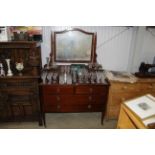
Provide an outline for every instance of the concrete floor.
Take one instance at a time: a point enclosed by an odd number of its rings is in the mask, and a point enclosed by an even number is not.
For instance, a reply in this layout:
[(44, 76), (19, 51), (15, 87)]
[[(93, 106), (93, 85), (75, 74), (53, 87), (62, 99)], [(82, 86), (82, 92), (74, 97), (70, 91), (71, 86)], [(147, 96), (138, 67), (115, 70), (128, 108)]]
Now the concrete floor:
[[(116, 128), (117, 121), (115, 120), (104, 121), (104, 125), (101, 125), (101, 113), (48, 113), (50, 114), (46, 114), (46, 129), (112, 129)], [(8, 122), (6, 123), (0, 123), (0, 128), (3, 129), (44, 129), (44, 127), (42, 126), (38, 126), (38, 122)]]

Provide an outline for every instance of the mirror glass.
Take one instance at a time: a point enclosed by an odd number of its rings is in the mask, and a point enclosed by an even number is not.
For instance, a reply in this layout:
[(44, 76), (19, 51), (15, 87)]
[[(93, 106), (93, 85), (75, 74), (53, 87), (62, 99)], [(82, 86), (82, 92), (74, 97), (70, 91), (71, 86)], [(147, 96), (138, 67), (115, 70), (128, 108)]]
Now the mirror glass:
[(92, 58), (93, 48), (93, 39), (94, 35), (90, 33), (91, 34), (84, 33), (80, 31), (66, 31), (63, 33), (55, 33), (54, 40), (55, 38), (55, 61), (58, 62), (91, 62)]

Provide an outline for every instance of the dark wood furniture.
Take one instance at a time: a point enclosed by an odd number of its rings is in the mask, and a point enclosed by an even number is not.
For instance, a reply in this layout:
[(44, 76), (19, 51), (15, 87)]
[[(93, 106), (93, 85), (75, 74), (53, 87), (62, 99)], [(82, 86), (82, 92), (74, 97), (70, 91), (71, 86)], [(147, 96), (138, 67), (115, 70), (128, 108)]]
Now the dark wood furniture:
[(110, 80), (109, 83), (110, 83), (109, 92), (107, 108), (106, 116), (107, 120), (110, 119), (118, 119), (119, 114), (121, 105), (123, 102), (124, 101), (130, 99), (150, 93), (148, 94), (155, 96), (155, 79), (153, 78), (138, 78), (138, 81), (134, 83), (123, 82), (115, 81)]
[[(100, 82), (92, 82), (92, 80), (88, 80), (86, 83), (81, 80), (84, 78), (77, 78), (76, 82), (73, 82), (75, 77), (83, 75), (83, 71), (78, 75), (78, 70), (72, 72), (72, 65), (81, 66), (76, 63), (83, 63), (85, 64), (84, 71), (88, 73), (82, 77), (89, 77), (95, 74), (99, 71), (95, 68), (89, 69), (88, 64), (96, 64), (96, 34), (83, 31), (79, 29), (73, 29), (71, 30), (67, 30), (59, 32), (53, 32), (52, 39), (52, 51), (50, 55), (50, 63), (46, 65), (43, 74), (45, 74), (43, 82), (40, 86), (42, 106), (44, 122), (45, 125), (45, 113), (60, 112), (101, 112), (102, 114), (101, 122), (103, 123), (103, 120), (105, 113), (108, 91), (109, 84), (104, 80)], [(64, 72), (62, 69), (64, 64), (68, 63), (68, 66), (65, 66)], [(54, 74), (58, 74), (57, 80), (55, 80)], [(68, 78), (68, 75), (70, 79), (68, 83), (66, 82), (66, 78)], [(64, 84), (60, 79), (64, 76)], [(55, 66), (55, 63), (59, 63), (59, 65)], [(76, 71), (76, 75), (74, 74)], [(86, 67), (88, 70), (85, 69)], [(54, 67), (53, 65), (54, 62)]]
[[(41, 50), (40, 43), (36, 42), (30, 42), (26, 41), (28, 42), (0, 42), (0, 62), (3, 64), (4, 68), (6, 74), (7, 72), (7, 66), (5, 61), (8, 57), (11, 61), (11, 68), (13, 72), (13, 76), (7, 77), (9, 76), (0, 77), (0, 101), (0, 120), (3, 121), (38, 121), (41, 126), (42, 122), (42, 121), (40, 109), (39, 92), (39, 88), (38, 86), (40, 81), (41, 59)], [(18, 60), (22, 61), (24, 64), (24, 70), (22, 71), (23, 75), (19, 76), (18, 72), (15, 67), (15, 63), (19, 61)]]
[(103, 120), (105, 113), (106, 105), (108, 93), (108, 84), (106, 83), (104, 84), (94, 85), (90, 84), (82, 85), (83, 84), (73, 85), (56, 85), (58, 84), (49, 85), (45, 84), (41, 85), (42, 98), (43, 108), (43, 112), (44, 124), (46, 124), (45, 121), (45, 113), (56, 112), (102, 112), (102, 117), (101, 121), (103, 124)]

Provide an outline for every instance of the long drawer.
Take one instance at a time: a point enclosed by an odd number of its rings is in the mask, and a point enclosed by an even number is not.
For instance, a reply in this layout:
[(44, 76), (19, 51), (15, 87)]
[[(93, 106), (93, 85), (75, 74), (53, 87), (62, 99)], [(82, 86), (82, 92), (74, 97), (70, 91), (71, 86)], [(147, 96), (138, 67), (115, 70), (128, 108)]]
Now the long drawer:
[(126, 84), (122, 83), (113, 83), (115, 84), (111, 85), (111, 92), (131, 92), (131, 93), (145, 91), (151, 92), (149, 91), (155, 91), (155, 84), (153, 83), (137, 83), (129, 84), (131, 83)]
[(64, 105), (77, 104), (81, 105), (82, 104), (86, 104), (90, 103), (95, 104), (105, 104), (106, 100), (106, 96), (104, 95), (45, 95), (44, 98), (44, 104), (49, 105), (57, 105), (55, 104), (60, 103)]
[(99, 104), (93, 105), (94, 104), (79, 105), (61, 105), (57, 104), (59, 105), (45, 105), (43, 109), (45, 113), (46, 112), (102, 112), (104, 110), (104, 106), (103, 104)]

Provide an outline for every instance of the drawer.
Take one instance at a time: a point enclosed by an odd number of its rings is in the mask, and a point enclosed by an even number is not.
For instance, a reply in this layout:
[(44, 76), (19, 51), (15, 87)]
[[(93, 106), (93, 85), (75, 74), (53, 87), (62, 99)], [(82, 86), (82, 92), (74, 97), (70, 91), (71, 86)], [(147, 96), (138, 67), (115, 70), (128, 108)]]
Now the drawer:
[(106, 102), (106, 98), (103, 94), (102, 96), (100, 95), (74, 95), (76, 96), (72, 96), (72, 98), (69, 98), (69, 95), (68, 97), (66, 96), (61, 96), (63, 97), (62, 102), (62, 104), (70, 104), (74, 103), (75, 104), (82, 105), (91, 104), (89, 103), (94, 104), (104, 104)]
[(44, 105), (43, 108), (43, 112), (47, 113), (46, 112), (48, 113), (49, 111), (49, 113), (52, 112), (61, 112), (61, 105), (57, 104), (55, 105)]
[(14, 80), (12, 80), (10, 79), (9, 81), (3, 80), (0, 81), (1, 83), (0, 84), (0, 88), (15, 89), (24, 88), (22, 89), (27, 88), (36, 88), (37, 86), (37, 81), (31, 80), (22, 80), (22, 81), (18, 79)]
[[(64, 97), (64, 99), (62, 102), (64, 105), (68, 104), (73, 103), (77, 105), (81, 105), (88, 104), (90, 102), (91, 98), (91, 96), (87, 95), (74, 95), (73, 98), (69, 98)], [(65, 99), (66, 98), (66, 101)]]
[(69, 85), (61, 86), (48, 85), (44, 85), (43, 87), (42, 85), (43, 93), (46, 94), (73, 94), (74, 91), (73, 86), (67, 86)]
[(58, 105), (56, 104), (60, 103), (60, 96), (58, 95), (45, 95), (43, 100), (45, 101), (43, 101), (45, 105)]
[(153, 83), (134, 83), (132, 84), (128, 83), (124, 84), (120, 83), (114, 83), (116, 84), (112, 84), (110, 90), (113, 92), (135, 92), (146, 91), (147, 89), (148, 93), (150, 91), (154, 91), (155, 93), (155, 84)]
[(115, 106), (117, 106), (124, 102), (124, 101), (135, 98), (136, 97), (141, 96), (142, 93), (143, 95), (143, 92), (141, 92), (141, 95), (140, 92), (136, 93), (137, 92), (133, 93), (128, 93), (124, 92), (126, 93), (114, 93), (110, 94), (109, 98), (108, 99), (108, 106), (112, 106), (110, 105)]
[(90, 86), (86, 85), (79, 85), (81, 86), (77, 86), (75, 89), (75, 94), (107, 94), (108, 90), (108, 86), (104, 85), (106, 86), (98, 86), (94, 85), (96, 86), (92, 86), (88, 85)]
[(44, 104), (49, 105), (56, 105), (57, 103), (61, 103), (61, 105), (75, 105), (75, 104), (79, 105), (90, 104), (88, 103), (97, 104), (104, 104), (106, 102), (106, 98), (103, 94), (102, 96), (98, 95), (45, 95), (44, 98)]
[(95, 105), (87, 104), (85, 105), (73, 105), (69, 106), (68, 104), (68, 106), (62, 105), (61, 113), (62, 112), (102, 112), (104, 110), (104, 106), (100, 104)]
[(140, 90), (136, 89), (137, 88), (137, 84), (133, 83), (135, 84), (126, 83), (126, 84), (119, 83), (115, 83), (110, 86), (110, 91), (113, 92), (127, 92), (125, 91), (129, 92), (133, 92), (138, 91)]
[(107, 96), (105, 95), (94, 95), (90, 96), (92, 97), (92, 104), (96, 103), (94, 104), (101, 104), (99, 103), (103, 104), (106, 104), (107, 100)]
[(149, 91), (147, 92), (154, 91), (155, 93), (155, 84), (153, 83), (143, 83), (139, 84), (139, 90), (142, 91)]

